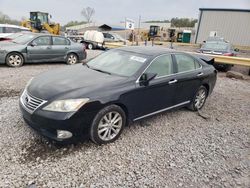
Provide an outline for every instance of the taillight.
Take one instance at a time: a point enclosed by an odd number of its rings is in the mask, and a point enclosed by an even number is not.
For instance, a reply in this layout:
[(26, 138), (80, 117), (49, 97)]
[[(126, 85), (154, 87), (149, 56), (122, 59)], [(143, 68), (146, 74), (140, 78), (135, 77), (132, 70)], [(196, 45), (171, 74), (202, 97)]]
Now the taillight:
[(224, 53), (223, 56), (234, 56), (234, 54), (232, 53)]

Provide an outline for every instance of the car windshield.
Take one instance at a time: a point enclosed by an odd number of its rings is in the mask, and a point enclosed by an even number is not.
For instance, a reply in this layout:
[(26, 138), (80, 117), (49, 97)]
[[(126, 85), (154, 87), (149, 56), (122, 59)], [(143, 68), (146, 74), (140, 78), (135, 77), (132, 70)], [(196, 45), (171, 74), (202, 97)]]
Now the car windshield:
[(13, 39), (14, 39), (23, 35), (22, 33), (14, 33), (16, 34), (12, 34), (8, 36), (8, 38)]
[(102, 72), (119, 75), (122, 76), (131, 76), (136, 73), (143, 64), (147, 61), (147, 57), (143, 55), (140, 54), (140, 55), (133, 53), (118, 50), (114, 50), (114, 51), (105, 52), (94, 59), (88, 62), (87, 65), (92, 69)]
[(228, 50), (228, 44), (227, 43), (215, 42), (208, 42), (204, 44), (202, 48), (205, 49), (220, 50)]
[(14, 43), (23, 44), (25, 44), (30, 41), (36, 37), (35, 35), (25, 34), (23, 35), (18, 37), (12, 40)]

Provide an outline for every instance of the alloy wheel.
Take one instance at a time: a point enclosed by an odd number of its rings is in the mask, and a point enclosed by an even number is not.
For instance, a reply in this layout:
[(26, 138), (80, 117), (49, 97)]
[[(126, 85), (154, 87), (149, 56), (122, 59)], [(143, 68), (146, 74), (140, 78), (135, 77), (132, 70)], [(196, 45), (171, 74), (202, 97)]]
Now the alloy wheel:
[(68, 58), (68, 64), (75, 64), (77, 61), (77, 57), (75, 55), (71, 54), (70, 54)]
[(22, 63), (22, 58), (18, 55), (10, 55), (8, 59), (9, 64), (13, 66), (20, 66)]
[(205, 102), (206, 98), (206, 90), (204, 89), (200, 89), (197, 93), (195, 99), (195, 106), (198, 110), (201, 109)]
[(103, 140), (103, 141), (107, 141), (111, 140), (117, 136), (121, 130), (123, 122), (122, 117), (120, 113), (116, 112), (112, 111), (114, 112), (109, 112), (102, 117), (98, 125), (98, 134), (99, 138)]

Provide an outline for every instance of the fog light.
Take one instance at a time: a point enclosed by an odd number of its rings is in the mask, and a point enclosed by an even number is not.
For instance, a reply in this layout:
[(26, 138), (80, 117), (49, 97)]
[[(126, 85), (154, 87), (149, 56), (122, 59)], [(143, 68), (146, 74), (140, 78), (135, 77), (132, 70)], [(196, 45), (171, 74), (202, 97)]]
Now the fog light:
[(57, 130), (57, 138), (64, 139), (71, 138), (72, 137), (72, 133), (68, 131), (62, 130)]

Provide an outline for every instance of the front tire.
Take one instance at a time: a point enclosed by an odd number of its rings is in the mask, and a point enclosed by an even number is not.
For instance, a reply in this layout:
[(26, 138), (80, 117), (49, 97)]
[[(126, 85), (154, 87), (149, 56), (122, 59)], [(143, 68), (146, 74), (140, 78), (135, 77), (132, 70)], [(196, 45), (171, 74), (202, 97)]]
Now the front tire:
[(24, 62), (24, 58), (23, 57), (20, 53), (15, 52), (11, 52), (13, 53), (8, 54), (6, 58), (6, 64), (11, 67), (20, 67), (22, 66)]
[(207, 87), (201, 86), (196, 93), (191, 103), (188, 107), (190, 110), (195, 111), (201, 110), (204, 105), (206, 101), (206, 99), (208, 95), (208, 90), (205, 88)]
[(76, 54), (72, 53), (70, 53), (69, 55), (68, 53), (67, 60), (66, 61), (68, 65), (73, 65), (77, 63), (78, 61), (78, 56)]
[(95, 143), (99, 145), (113, 142), (117, 139), (118, 139), (126, 123), (126, 116), (124, 112), (119, 106), (115, 105), (111, 105), (104, 108), (98, 112), (93, 121), (90, 130), (90, 139)]

